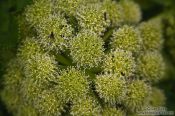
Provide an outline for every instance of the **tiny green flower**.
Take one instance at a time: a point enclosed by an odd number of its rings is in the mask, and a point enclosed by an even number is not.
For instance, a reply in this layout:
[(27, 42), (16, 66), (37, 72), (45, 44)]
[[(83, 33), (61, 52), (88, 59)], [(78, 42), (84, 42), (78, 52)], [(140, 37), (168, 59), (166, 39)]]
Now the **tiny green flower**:
[(93, 31), (99, 35), (102, 35), (103, 33), (106, 29), (106, 28), (109, 24), (109, 23), (106, 19), (105, 21), (104, 13), (105, 15), (105, 10), (103, 10), (102, 6), (99, 4), (88, 4), (88, 5), (80, 7), (77, 11), (77, 18), (79, 22), (79, 26), (80, 24), (81, 28), (86, 29)]
[(122, 17), (123, 23), (127, 23), (131, 24), (134, 23), (138, 23), (141, 19), (141, 11), (139, 5), (134, 2), (130, 0), (122, 0), (118, 3), (121, 5), (123, 17), (123, 19)]
[(129, 109), (127, 110), (134, 111), (139, 110), (139, 109), (144, 106), (142, 105), (146, 103), (143, 103), (147, 101), (146, 100), (149, 94), (149, 88), (147, 84), (140, 80), (136, 80), (132, 82), (127, 86), (128, 91), (127, 89), (127, 94), (125, 99), (124, 102), (125, 106)]
[(40, 45), (35, 38), (26, 37), (25, 41), (24, 39), (22, 43), (22, 44), (18, 50), (18, 52), (17, 56), (21, 58), (20, 59), (24, 60), (28, 60), (29, 59), (34, 55), (38, 54), (39, 53), (44, 53), (44, 51), (41, 47)]
[(103, 16), (107, 19), (105, 20), (109, 20), (112, 26), (116, 26), (120, 25), (120, 24), (122, 21), (122, 14), (120, 5), (119, 4), (118, 5), (116, 1), (106, 0), (104, 0), (103, 4), (102, 5), (102, 6), (105, 10), (104, 15), (105, 15), (107, 16)]
[(31, 78), (37, 79), (36, 80), (36, 81), (45, 80), (53, 80), (57, 74), (56, 69), (57, 71), (57, 63), (54, 58), (55, 57), (50, 56), (47, 54), (39, 54), (38, 52), (38, 54), (34, 56), (30, 59), (25, 62), (24, 71), (24, 72), (26, 76), (26, 77)]
[(133, 27), (132, 26), (124, 25), (125, 26), (121, 27), (113, 33), (113, 36), (111, 44), (112, 48), (117, 49), (115, 48), (119, 48), (125, 50), (130, 51), (134, 53), (138, 53), (140, 50), (142, 42), (142, 40), (140, 36), (138, 31)]
[(120, 49), (116, 49), (115, 51), (110, 52), (104, 60), (104, 66), (103, 64), (104, 72), (108, 72), (113, 73), (119, 76), (119, 77), (121, 76), (128, 77), (132, 76), (135, 71), (136, 64), (135, 63), (134, 57), (133, 57), (131, 52)]
[(101, 61), (102, 59), (104, 49), (103, 46), (104, 43), (103, 40), (94, 33), (90, 31), (84, 31), (80, 33), (74, 38), (70, 41), (70, 48), (71, 52), (70, 54), (72, 57), (74, 62), (76, 62), (78, 66), (93, 67), (97, 67)]
[(38, 110), (40, 115), (47, 116), (61, 116), (61, 112), (63, 111), (65, 103), (64, 100), (60, 99), (62, 98), (57, 98), (57, 97), (54, 91), (52, 90), (45, 90), (41, 92), (42, 93), (38, 95), (39, 97), (38, 101), (35, 102), (35, 106), (34, 107)]
[[(60, 72), (60, 76), (58, 78), (58, 86), (56, 87), (58, 91), (60, 91), (58, 95), (58, 96), (63, 96), (64, 99), (66, 99), (66, 101), (72, 101), (77, 100), (77, 98), (85, 96), (88, 92), (89, 90), (89, 86), (88, 88), (89, 82), (88, 83), (87, 78), (84, 73), (84, 72), (74, 68), (71, 67), (66, 70), (64, 70)], [(59, 95), (60, 93), (63, 95)]]
[(29, 6), (27, 6), (26, 10), (25, 8), (25, 12), (24, 16), (25, 14), (25, 20), (31, 25), (29, 26), (34, 26), (38, 24), (39, 23), (41, 19), (46, 18), (48, 17), (52, 10), (52, 7), (53, 3), (52, 5), (51, 0), (35, 0), (33, 4)]
[(76, 115), (83, 116), (96, 116), (100, 115), (101, 109), (101, 107), (95, 98), (91, 96), (87, 96), (89, 97), (83, 97), (76, 101), (72, 103), (71, 113), (70, 114), (74, 116), (78, 116)]
[(124, 111), (118, 108), (112, 107), (106, 107), (103, 109), (102, 116), (126, 116), (126, 115)]
[(147, 22), (142, 22), (138, 28), (140, 32), (141, 36), (143, 39), (143, 49), (146, 50), (152, 50), (152, 51), (156, 50), (160, 50), (163, 42), (161, 28), (160, 19), (153, 19)]
[(3, 91), (0, 93), (1, 97), (2, 100), (6, 101), (5, 104), (10, 112), (15, 112), (18, 108), (19, 104), (20, 106), (21, 100), (21, 99), (19, 95), (20, 86), (19, 82), (20, 83), (23, 77), (23, 75), (19, 64), (20, 62), (21, 61), (17, 59), (13, 59), (8, 65), (9, 69), (8, 67), (7, 73), (4, 76), (4, 84), (3, 82), (4, 87)]
[(166, 101), (166, 99), (164, 93), (161, 89), (154, 87), (153, 87), (151, 92), (151, 96), (150, 94), (148, 101), (151, 106), (156, 107), (164, 106)]
[(126, 90), (126, 83), (124, 79), (120, 77), (117, 77), (117, 75), (109, 74), (104, 74), (106, 75), (101, 75), (97, 76), (97, 78), (95, 82), (96, 88), (97, 93), (99, 94), (100, 98), (104, 99), (104, 101), (110, 104), (121, 103), (121, 101), (125, 98)]
[(159, 52), (149, 52), (142, 54), (138, 59), (138, 63), (137, 68), (138, 66), (138, 72), (141, 77), (145, 79), (150, 81), (151, 82), (156, 82), (163, 78), (165, 71), (165, 64), (163, 60), (163, 58)]
[(66, 19), (64, 19), (62, 15), (58, 14), (54, 14), (56, 15), (51, 15), (46, 19), (41, 20), (41, 22), (36, 26), (35, 26), (38, 36), (38, 40), (41, 45), (48, 51), (53, 50), (59, 51), (64, 49), (64, 47), (67, 47), (67, 41), (71, 38), (73, 29), (72, 29), (70, 25), (68, 25)]

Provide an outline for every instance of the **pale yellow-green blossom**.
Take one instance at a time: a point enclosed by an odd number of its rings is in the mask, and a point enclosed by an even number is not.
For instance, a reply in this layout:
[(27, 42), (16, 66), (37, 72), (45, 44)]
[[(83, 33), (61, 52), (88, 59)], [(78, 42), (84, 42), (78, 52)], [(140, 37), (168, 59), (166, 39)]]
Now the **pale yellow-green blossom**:
[[(130, 114), (134, 114), (143, 107), (148, 104), (154, 105), (162, 105), (164, 101), (164, 97), (162, 91), (151, 89), (152, 85), (163, 77), (165, 65), (163, 58), (160, 52), (162, 47), (162, 40), (161, 21), (158, 17), (148, 21), (141, 22), (141, 11), (139, 5), (130, 0), (115, 1), (113, 0), (34, 0), (32, 4), (27, 6), (19, 18), (19, 44), (16, 57), (10, 62), (4, 75), (3, 86), (1, 94), (1, 98), (8, 110), (15, 116), (60, 116), (64, 115), (83, 116), (126, 116)], [(161, 99), (154, 100), (159, 95)], [(155, 91), (156, 95), (151, 94)]]

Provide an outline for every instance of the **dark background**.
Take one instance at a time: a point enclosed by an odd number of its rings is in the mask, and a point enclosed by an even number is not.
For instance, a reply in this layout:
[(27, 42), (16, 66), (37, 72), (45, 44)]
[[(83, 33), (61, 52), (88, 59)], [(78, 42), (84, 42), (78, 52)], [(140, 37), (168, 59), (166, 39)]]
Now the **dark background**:
[[(2, 84), (3, 78), (2, 76), (5, 70), (5, 68), (7, 64), (11, 58), (15, 57), (17, 47), (19, 42), (18, 37), (18, 23), (17, 19), (18, 15), (22, 13), (26, 5), (30, 4), (32, 0), (0, 0), (0, 91), (3, 87)], [(157, 86), (164, 90), (165, 93), (167, 98), (166, 105), (167, 109), (173, 111), (175, 111), (175, 62), (174, 64), (175, 59), (173, 58), (171, 54), (169, 54), (170, 49), (175, 49), (175, 48), (170, 48), (165, 44), (163, 52), (164, 52), (164, 56), (166, 60), (168, 65), (168, 69), (167, 73), (166, 78), (156, 85)], [(137, 2), (141, 5), (142, 10), (143, 14), (143, 19), (146, 20), (165, 12), (171, 10), (175, 11), (175, 0), (134, 0)], [(11, 115), (8, 111), (3, 103), (0, 98), (0, 116), (11, 116)], [(165, 42), (168, 41), (165, 36)], [(175, 45), (175, 39), (173, 44)]]
[[(18, 44), (19, 40), (18, 39), (18, 23), (17, 18), (20, 13), (24, 10), (24, 8), (26, 5), (31, 3), (31, 0), (0, 0), (0, 91), (3, 87), (2, 84), (3, 78), (2, 76), (5, 70), (5, 68), (7, 64), (11, 58), (15, 57), (16, 51)], [(0, 100), (0, 116), (11, 116), (10, 114), (3, 103), (1, 99)]]

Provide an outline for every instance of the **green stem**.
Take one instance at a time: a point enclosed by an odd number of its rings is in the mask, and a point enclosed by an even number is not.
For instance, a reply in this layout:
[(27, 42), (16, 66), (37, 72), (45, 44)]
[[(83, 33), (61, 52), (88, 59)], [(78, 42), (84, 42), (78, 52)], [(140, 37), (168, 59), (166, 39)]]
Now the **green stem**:
[(56, 60), (60, 63), (64, 65), (72, 65), (72, 61), (69, 59), (68, 59), (62, 55), (60, 54), (56, 54)]
[(112, 35), (114, 28), (112, 27), (113, 28), (108, 28), (106, 32), (105, 32), (103, 37), (102, 37), (105, 42), (108, 41), (109, 37)]

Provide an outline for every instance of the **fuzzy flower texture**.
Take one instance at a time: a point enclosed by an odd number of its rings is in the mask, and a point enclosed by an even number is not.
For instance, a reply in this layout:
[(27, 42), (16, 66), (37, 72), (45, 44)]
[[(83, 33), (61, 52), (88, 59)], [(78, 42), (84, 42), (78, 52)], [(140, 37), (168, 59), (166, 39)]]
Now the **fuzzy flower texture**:
[[(163, 42), (161, 28), (161, 19), (157, 17), (145, 22), (141, 22), (141, 13), (139, 5), (130, 0), (123, 0), (119, 1), (107, 0), (34, 0), (32, 4), (26, 7), (25, 11), (19, 18), (19, 38), (21, 41), (16, 58), (9, 63), (4, 79), (4, 88), (1, 94), (2, 99), (10, 112), (15, 116), (59, 116), (63, 115), (78, 116), (117, 116), (134, 115), (146, 105), (163, 105), (165, 98), (162, 91), (152, 86), (164, 77), (165, 65), (161, 53), (161, 47)], [(158, 91), (157, 94), (153, 94), (154, 90)]]

